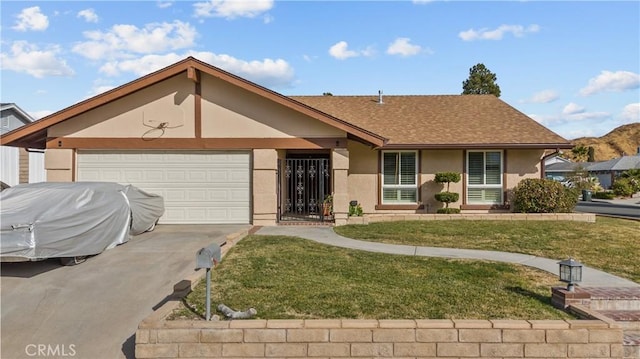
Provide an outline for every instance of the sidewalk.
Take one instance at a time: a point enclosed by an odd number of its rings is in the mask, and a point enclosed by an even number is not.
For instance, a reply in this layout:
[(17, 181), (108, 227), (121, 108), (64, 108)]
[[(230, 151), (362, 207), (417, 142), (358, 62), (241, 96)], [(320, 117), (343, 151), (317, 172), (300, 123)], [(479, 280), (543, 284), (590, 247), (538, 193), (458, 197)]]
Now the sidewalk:
[[(486, 260), (519, 264), (537, 268), (557, 275), (559, 267), (556, 260), (529, 255), (505, 252), (464, 249), (413, 246), (388, 244), (356, 240), (340, 236), (334, 232), (332, 227), (288, 226), (272, 226), (261, 228), (255, 233), (261, 235), (272, 235), (295, 236), (334, 246), (352, 249), (383, 253), (418, 256), (466, 259)], [(583, 270), (583, 280), (579, 285), (586, 287), (640, 287), (640, 284), (585, 266)]]

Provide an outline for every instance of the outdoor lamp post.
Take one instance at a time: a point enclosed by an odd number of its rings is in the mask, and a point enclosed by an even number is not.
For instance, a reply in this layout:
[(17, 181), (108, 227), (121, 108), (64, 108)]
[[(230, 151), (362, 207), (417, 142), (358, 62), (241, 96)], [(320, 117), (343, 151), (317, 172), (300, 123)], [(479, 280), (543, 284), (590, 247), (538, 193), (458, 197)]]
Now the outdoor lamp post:
[(571, 258), (558, 262), (559, 266), (559, 277), (560, 281), (568, 283), (567, 288), (568, 291), (573, 292), (574, 290), (574, 283), (582, 281), (582, 269), (583, 265), (579, 262)]

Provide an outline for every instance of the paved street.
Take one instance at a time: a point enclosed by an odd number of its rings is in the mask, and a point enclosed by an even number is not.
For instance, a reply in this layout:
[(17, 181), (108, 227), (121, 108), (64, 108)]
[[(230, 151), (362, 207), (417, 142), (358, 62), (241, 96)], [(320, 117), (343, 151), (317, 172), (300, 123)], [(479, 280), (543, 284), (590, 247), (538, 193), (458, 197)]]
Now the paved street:
[(595, 199), (591, 202), (579, 201), (576, 207), (576, 211), (579, 212), (594, 213), (604, 215), (618, 216), (635, 219), (640, 219), (640, 198), (630, 198), (632, 199), (605, 200)]
[[(213, 243), (222, 243), (228, 234), (248, 229), (249, 225), (183, 226), (159, 225), (154, 232), (142, 234), (124, 244), (91, 258), (84, 263), (71, 267), (63, 267), (55, 260), (37, 262), (3, 263), (0, 271), (1, 327), (2, 334), (1, 353), (2, 358), (30, 358), (38, 356), (88, 358), (95, 359), (134, 358), (134, 336), (139, 322), (147, 316), (173, 292), (173, 285), (194, 271), (196, 250)], [(41, 355), (37, 352), (42, 347), (45, 354), (54, 352), (58, 355)]]

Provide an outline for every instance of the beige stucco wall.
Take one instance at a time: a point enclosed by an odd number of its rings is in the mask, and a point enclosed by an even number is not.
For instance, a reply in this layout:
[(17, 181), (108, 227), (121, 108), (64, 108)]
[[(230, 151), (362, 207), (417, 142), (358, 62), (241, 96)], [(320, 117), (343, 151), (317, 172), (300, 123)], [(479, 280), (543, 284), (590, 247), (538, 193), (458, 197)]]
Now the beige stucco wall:
[[(51, 127), (48, 131), (48, 137), (94, 137), (143, 138), (153, 138), (162, 136), (164, 138), (189, 138), (195, 136), (194, 113), (194, 100), (195, 84), (184, 75), (178, 75), (112, 102), (99, 107)], [(163, 135), (160, 130), (149, 131), (164, 122), (168, 123)]]
[(47, 173), (47, 181), (52, 182), (69, 182), (73, 181), (74, 150), (68, 149), (47, 149), (45, 152), (45, 169)]
[(378, 194), (378, 152), (370, 147), (355, 141), (348, 141), (348, 149), (350, 158), (349, 165), (348, 180), (349, 200), (357, 200), (362, 207), (365, 213), (374, 213), (377, 202)]
[(208, 75), (204, 74), (201, 79), (202, 87), (202, 136), (206, 138), (280, 138), (303, 137), (347, 137), (345, 132), (299, 113), (241, 88), (234, 86)]
[(278, 151), (274, 149), (255, 149), (253, 152), (253, 172), (252, 176), (253, 196), (252, 200), (253, 208), (253, 225), (275, 225), (277, 217), (276, 215), (277, 209), (277, 171)]
[(331, 160), (333, 180), (333, 209), (334, 221), (336, 225), (342, 225), (346, 224), (348, 213), (350, 199), (349, 198), (348, 173), (350, 164), (350, 155), (348, 149), (334, 149), (331, 153)]
[(505, 171), (507, 172), (506, 181), (506, 186), (508, 194), (521, 180), (527, 178), (540, 178), (541, 172), (541, 160), (544, 155), (544, 150), (537, 150), (506, 150), (506, 167)]

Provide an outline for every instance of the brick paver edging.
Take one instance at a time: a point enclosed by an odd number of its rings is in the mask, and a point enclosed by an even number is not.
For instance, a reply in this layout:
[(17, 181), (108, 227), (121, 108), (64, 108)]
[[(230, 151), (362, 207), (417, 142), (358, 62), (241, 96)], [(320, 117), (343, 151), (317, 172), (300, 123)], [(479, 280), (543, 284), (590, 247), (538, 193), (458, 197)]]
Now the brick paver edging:
[(450, 214), (414, 214), (392, 213), (384, 213), (379, 214), (368, 214), (361, 217), (349, 217), (346, 224), (365, 224), (377, 222), (390, 221), (421, 220), (493, 220), (534, 221), (566, 221), (589, 222), (594, 223), (596, 220), (596, 215), (592, 213), (472, 213)]

